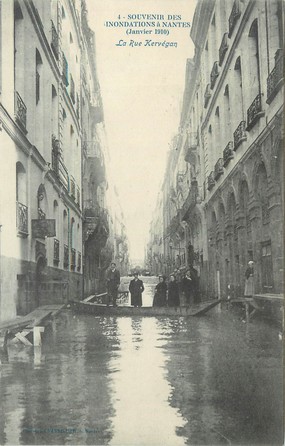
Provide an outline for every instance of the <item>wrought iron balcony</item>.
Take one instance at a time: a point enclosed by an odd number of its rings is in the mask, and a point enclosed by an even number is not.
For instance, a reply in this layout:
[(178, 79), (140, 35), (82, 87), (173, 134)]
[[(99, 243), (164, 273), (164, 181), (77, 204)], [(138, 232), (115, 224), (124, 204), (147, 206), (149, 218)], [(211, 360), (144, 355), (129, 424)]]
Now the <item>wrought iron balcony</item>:
[(68, 76), (68, 63), (66, 58), (63, 52), (62, 54), (63, 62), (62, 69), (62, 73), (63, 81), (66, 87), (67, 86), (69, 85)]
[(59, 56), (59, 39), (58, 34), (54, 25), (53, 21), (51, 19), (51, 47), (54, 54), (57, 60), (58, 60)]
[(224, 59), (226, 53), (228, 49), (228, 33), (225, 33), (223, 36), (221, 44), (219, 50), (219, 65), (221, 66)]
[(101, 208), (97, 202), (92, 200), (86, 200), (84, 203), (84, 227), (85, 239), (87, 240), (90, 235), (94, 233), (98, 234), (103, 239), (109, 235), (109, 229), (108, 210)]
[(267, 79), (267, 102), (269, 105), (283, 84), (284, 75), (283, 58), (283, 51), (279, 49), (276, 53), (275, 56), (275, 65), (273, 69), (269, 75)]
[(82, 253), (78, 252), (77, 261), (77, 271), (80, 272), (81, 270), (81, 254)]
[(234, 158), (233, 143), (231, 140), (227, 145), (223, 152), (223, 156), (224, 166), (227, 166), (230, 161), (230, 160)]
[(64, 247), (64, 268), (68, 268), (69, 264), (69, 249), (68, 245), (65, 244)]
[(204, 108), (206, 108), (208, 104), (211, 97), (210, 84), (207, 84), (207, 85), (204, 95)]
[(214, 170), (214, 178), (216, 182), (220, 176), (224, 173), (224, 162), (223, 158), (219, 158), (215, 165)]
[(75, 86), (74, 81), (72, 75), (70, 75), (70, 97), (72, 101), (73, 104), (75, 104)]
[(16, 223), (18, 232), (23, 235), (28, 236), (28, 207), (25, 205), (17, 201), (16, 206)]
[(234, 150), (237, 150), (238, 146), (244, 141), (247, 139), (246, 130), (246, 123), (245, 121), (241, 121), (237, 128), (234, 132)]
[(71, 260), (70, 267), (72, 271), (75, 271), (76, 265), (76, 251), (73, 247), (71, 250)]
[(210, 88), (213, 89), (214, 87), (219, 74), (218, 66), (218, 62), (216, 61), (215, 61), (212, 68), (210, 76)]
[(15, 95), (15, 105), (14, 103), (15, 111), (15, 118), (16, 122), (20, 125), (22, 129), (26, 132), (27, 112), (27, 108), (23, 100), (18, 92), (16, 90)]
[(260, 92), (254, 100), (250, 106), (247, 111), (247, 129), (245, 130), (250, 130), (263, 115), (264, 117), (264, 111), (262, 111), (261, 96)]
[(240, 5), (239, 0), (235, 0), (233, 6), (229, 19), (229, 31), (228, 35), (230, 38), (232, 34), (236, 24), (241, 14)]
[(58, 265), (60, 261), (59, 250), (60, 244), (59, 240), (55, 239), (54, 240), (54, 249), (53, 258), (53, 262), (55, 266), (59, 266)]
[(215, 185), (214, 173), (212, 170), (207, 178), (207, 189), (210, 191)]

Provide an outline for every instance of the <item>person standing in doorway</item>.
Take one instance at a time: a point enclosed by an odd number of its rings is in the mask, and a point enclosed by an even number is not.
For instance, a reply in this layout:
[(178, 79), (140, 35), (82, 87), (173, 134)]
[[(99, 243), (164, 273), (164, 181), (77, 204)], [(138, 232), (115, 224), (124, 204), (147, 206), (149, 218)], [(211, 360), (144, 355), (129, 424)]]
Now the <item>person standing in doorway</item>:
[(135, 307), (141, 307), (142, 305), (142, 294), (144, 290), (144, 286), (142, 281), (138, 277), (138, 273), (134, 273), (134, 279), (130, 281), (129, 288), (129, 290), (131, 294), (131, 304)]
[(244, 296), (248, 298), (253, 296), (254, 294), (254, 263), (253, 261), (249, 261), (248, 264), (248, 266), (245, 273), (245, 287)]
[(113, 261), (111, 264), (111, 268), (107, 271), (107, 294), (108, 292), (107, 299), (107, 305), (111, 304), (110, 303), (111, 298), (113, 306), (117, 306), (116, 300), (117, 300), (118, 293), (118, 289), (120, 284), (120, 272), (116, 269), (116, 265)]

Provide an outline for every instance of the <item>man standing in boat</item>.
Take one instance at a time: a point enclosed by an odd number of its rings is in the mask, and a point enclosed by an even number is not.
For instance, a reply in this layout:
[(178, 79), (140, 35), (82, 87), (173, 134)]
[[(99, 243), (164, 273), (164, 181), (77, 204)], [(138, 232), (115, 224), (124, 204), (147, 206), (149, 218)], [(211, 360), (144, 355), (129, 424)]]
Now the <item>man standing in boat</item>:
[(118, 289), (120, 284), (120, 272), (116, 269), (116, 265), (113, 261), (111, 264), (111, 268), (107, 271), (107, 294), (108, 292), (107, 299), (107, 305), (111, 304), (110, 303), (111, 298), (113, 306), (117, 306), (116, 300), (117, 300), (118, 293)]
[(131, 294), (131, 304), (135, 307), (141, 307), (142, 305), (142, 293), (144, 290), (144, 286), (142, 281), (138, 277), (138, 273), (134, 273), (134, 279), (130, 281), (129, 288), (129, 290)]

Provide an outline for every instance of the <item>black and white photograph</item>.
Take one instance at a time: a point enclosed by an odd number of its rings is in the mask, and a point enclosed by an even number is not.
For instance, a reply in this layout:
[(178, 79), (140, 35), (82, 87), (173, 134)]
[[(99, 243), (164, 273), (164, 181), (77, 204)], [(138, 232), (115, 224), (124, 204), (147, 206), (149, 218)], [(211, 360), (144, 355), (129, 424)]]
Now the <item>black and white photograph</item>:
[(284, 446), (284, 233), (284, 0), (0, 0), (0, 445), (203, 446)]

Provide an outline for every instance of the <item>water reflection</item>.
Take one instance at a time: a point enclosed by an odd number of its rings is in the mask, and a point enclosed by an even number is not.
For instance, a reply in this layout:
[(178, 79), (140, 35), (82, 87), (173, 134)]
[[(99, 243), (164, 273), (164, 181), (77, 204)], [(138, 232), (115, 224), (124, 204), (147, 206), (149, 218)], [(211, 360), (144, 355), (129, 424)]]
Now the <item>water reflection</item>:
[(62, 313), (45, 332), (43, 345), (35, 349), (19, 345), (9, 345), (6, 357), (1, 356), (0, 373), (0, 444), (97, 444), (130, 445), (231, 444), (281, 444), (282, 432), (282, 352), (277, 329), (259, 321), (245, 324), (231, 312), (213, 311), (203, 318), (149, 318), (137, 317), (129, 318), (76, 316), (71, 312)]
[(118, 445), (148, 445), (152, 444), (171, 445), (185, 444), (183, 439), (176, 436), (175, 426), (184, 424), (184, 421), (177, 411), (167, 404), (170, 391), (170, 385), (163, 374), (166, 367), (166, 358), (161, 349), (163, 341), (157, 340), (159, 332), (159, 325), (155, 318), (122, 318), (117, 321), (121, 332), (124, 333), (124, 345), (120, 357), (111, 359), (111, 364), (116, 364), (119, 374), (113, 382), (115, 416), (113, 420), (114, 435), (111, 444)]

